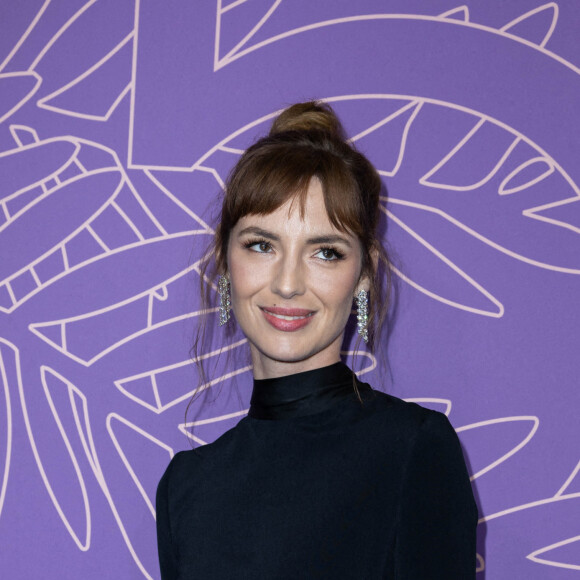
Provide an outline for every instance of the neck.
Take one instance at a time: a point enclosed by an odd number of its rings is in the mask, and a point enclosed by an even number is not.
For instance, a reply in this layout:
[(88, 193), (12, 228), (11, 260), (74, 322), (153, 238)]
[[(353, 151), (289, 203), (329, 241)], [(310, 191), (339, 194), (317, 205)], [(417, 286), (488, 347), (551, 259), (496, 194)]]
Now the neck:
[(259, 351), (252, 345), (250, 345), (254, 379), (261, 380), (266, 379), (277, 378), (313, 370), (331, 365), (341, 361), (340, 350), (341, 338), (339, 343), (337, 342), (336, 348), (327, 349), (305, 359), (290, 362), (277, 360), (268, 357), (263, 353)]
[[(340, 361), (327, 366), (279, 377), (271, 377), (264, 379), (254, 379), (254, 385), (249, 412), (250, 417), (258, 419), (285, 419), (314, 414), (332, 407), (339, 401), (353, 396), (354, 376), (352, 371)], [(369, 390), (368, 385), (357, 382), (359, 390)]]

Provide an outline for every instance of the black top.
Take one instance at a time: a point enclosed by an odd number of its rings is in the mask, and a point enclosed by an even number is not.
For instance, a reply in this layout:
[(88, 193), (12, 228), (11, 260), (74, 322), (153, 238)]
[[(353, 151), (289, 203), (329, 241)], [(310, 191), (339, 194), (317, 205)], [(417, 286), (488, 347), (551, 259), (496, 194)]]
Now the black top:
[(255, 380), (248, 416), (209, 445), (176, 454), (159, 483), (157, 494), (157, 531), (162, 580), (302, 579), (313, 578), (368, 580), (383, 579), (412, 580), (476, 578), (475, 534), (477, 511), (458, 439), (445, 415), (396, 398), (357, 381), (362, 404), (353, 391), (353, 372), (341, 362), (330, 366), (277, 379)]

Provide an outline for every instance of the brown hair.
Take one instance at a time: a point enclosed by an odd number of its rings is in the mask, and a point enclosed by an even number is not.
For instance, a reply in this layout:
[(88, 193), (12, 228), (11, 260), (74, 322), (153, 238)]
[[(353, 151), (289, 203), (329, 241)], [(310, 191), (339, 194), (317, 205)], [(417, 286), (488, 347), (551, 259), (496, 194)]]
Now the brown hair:
[[(371, 282), (368, 331), (371, 346), (386, 316), (391, 283), (389, 258), (378, 236), (378, 226), (380, 213), (379, 198), (383, 185), (377, 172), (368, 159), (346, 140), (345, 132), (337, 116), (328, 104), (313, 101), (293, 105), (283, 111), (275, 120), (268, 135), (260, 139), (245, 151), (229, 175), (225, 187), (219, 222), (210, 251), (213, 259), (205, 262), (200, 272), (202, 299), (206, 308), (211, 304), (212, 293), (210, 283), (219, 274), (227, 274), (226, 259), (230, 233), (241, 218), (251, 214), (266, 215), (272, 213), (290, 199), (298, 201), (301, 216), (303, 216), (309, 183), (314, 176), (320, 181), (329, 220), (338, 230), (355, 235), (361, 243), (362, 255), (362, 275), (368, 275)], [(385, 264), (386, 282), (385, 294), (381, 292), (381, 279), (377, 271), (378, 260)], [(203, 329), (198, 333), (193, 352), (198, 355)], [(199, 356), (196, 357), (202, 385), (205, 376)]]

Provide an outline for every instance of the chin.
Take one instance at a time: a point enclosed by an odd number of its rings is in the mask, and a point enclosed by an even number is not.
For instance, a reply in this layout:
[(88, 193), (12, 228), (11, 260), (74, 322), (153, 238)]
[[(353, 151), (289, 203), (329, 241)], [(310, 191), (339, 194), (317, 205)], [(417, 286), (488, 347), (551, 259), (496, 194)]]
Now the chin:
[[(334, 345), (335, 341), (313, 344), (312, 341), (308, 341), (311, 344), (303, 344), (307, 341), (293, 340), (287, 342), (290, 344), (282, 344), (285, 342), (278, 338), (277, 342), (275, 339), (263, 345), (254, 344), (261, 357), (280, 363), (302, 363), (314, 358), (319, 357), (326, 360), (329, 349), (334, 351), (335, 347)], [(276, 347), (272, 348), (273, 344)]]
[(297, 363), (302, 362), (310, 358), (317, 353), (298, 351), (279, 351), (273, 352), (261, 351), (262, 355), (271, 360), (276, 362), (285, 363)]

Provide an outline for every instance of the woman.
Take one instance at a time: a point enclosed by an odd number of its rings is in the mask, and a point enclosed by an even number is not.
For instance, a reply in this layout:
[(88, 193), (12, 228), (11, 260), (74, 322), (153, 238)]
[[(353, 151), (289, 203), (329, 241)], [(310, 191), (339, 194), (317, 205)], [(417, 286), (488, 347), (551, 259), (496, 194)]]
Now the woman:
[(293, 105), (277, 118), (269, 134), (247, 150), (229, 176), (215, 242), (215, 265), (219, 274), (220, 324), (230, 324), (230, 308), (250, 345), (254, 379), (249, 415), (211, 444), (175, 455), (159, 484), (157, 495), (158, 542), (162, 579), (284, 579), (307, 578), (352, 579), (463, 579), (475, 577), (475, 534), (477, 512), (458, 438), (444, 415), (398, 399), (363, 384), (339, 358), (345, 329), (355, 298), (360, 340), (368, 341), (377, 331), (388, 305), (379, 293), (377, 270), (379, 259), (387, 257), (377, 236), (381, 180), (369, 161), (346, 142), (341, 125), (330, 107), (316, 102)]

